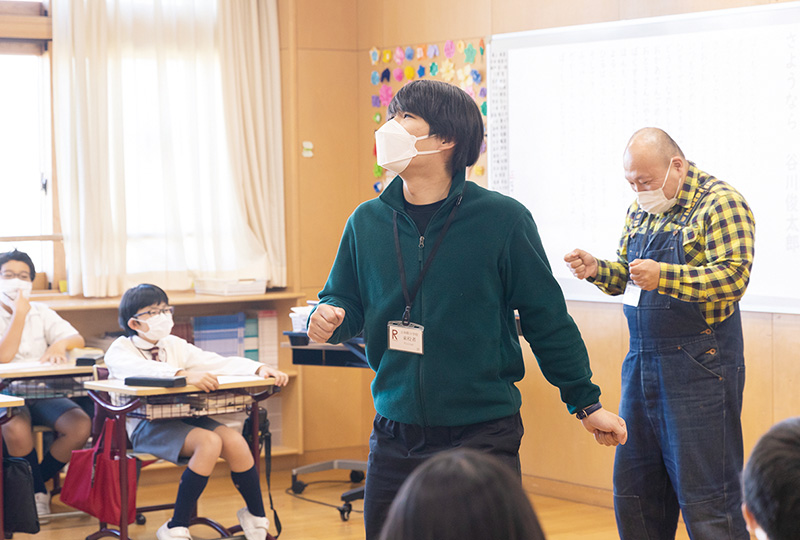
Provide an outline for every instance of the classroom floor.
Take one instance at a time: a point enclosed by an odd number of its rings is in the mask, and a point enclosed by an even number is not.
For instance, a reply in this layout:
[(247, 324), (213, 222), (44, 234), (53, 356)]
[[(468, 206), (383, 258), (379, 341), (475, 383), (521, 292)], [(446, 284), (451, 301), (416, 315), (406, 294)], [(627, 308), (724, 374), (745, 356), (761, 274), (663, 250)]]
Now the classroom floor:
[[(291, 471), (277, 471), (272, 476), (272, 496), (284, 529), (279, 540), (360, 540), (364, 538), (362, 516), (354, 511), (347, 522), (342, 522), (336, 509), (296, 498), (285, 493), (291, 482)], [(613, 510), (545, 497), (532, 495), (531, 499), (549, 540), (617, 540)], [(200, 515), (217, 519), (227, 526), (235, 525), (235, 512), (244, 504), (226, 474), (216, 474), (210, 481), (200, 501), (199, 508)], [(87, 516), (56, 519), (45, 525), (38, 535), (15, 534), (14, 539), (57, 540), (81, 540), (96, 530), (97, 521)], [(340, 493), (354, 486), (344, 480), (348, 475), (340, 470), (308, 475), (304, 480), (310, 483), (301, 496), (338, 506)], [(152, 504), (167, 503), (174, 499), (177, 482), (154, 483), (149, 476), (139, 488), (138, 495), (140, 501)], [(155, 540), (156, 529), (171, 516), (170, 510), (147, 513), (147, 523), (141, 526), (133, 524), (130, 529), (131, 538), (138, 540)], [(218, 538), (210, 527), (196, 526), (191, 529), (194, 540), (209, 540)], [(52, 512), (66, 511), (56, 497), (52, 504)], [(689, 540), (682, 524), (676, 539)], [(361, 501), (355, 501), (354, 510), (360, 510), (363, 506)]]

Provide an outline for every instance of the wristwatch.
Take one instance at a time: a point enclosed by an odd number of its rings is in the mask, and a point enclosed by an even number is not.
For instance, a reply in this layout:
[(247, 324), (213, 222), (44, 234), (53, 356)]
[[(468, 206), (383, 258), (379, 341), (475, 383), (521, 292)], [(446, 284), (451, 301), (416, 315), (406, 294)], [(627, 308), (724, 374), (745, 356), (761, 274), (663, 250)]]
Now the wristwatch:
[(591, 405), (577, 411), (576, 417), (581, 420), (587, 417), (598, 410), (602, 408), (600, 401), (596, 403)]

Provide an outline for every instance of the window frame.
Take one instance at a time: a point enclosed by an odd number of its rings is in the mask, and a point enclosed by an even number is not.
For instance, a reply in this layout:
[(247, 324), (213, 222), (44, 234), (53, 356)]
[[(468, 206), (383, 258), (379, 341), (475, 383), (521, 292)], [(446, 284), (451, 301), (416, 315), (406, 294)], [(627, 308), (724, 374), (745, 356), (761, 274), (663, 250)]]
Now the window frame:
[(8, 0), (0, 0), (0, 54), (41, 55), (47, 60), (50, 72), (49, 82), (50, 112), (50, 166), (48, 182), (52, 203), (52, 217), (53, 229), (52, 234), (27, 236), (0, 236), (0, 242), (50, 242), (52, 246), (52, 267), (39, 268), (37, 273), (47, 274), (50, 280), (50, 287), (59, 291), (59, 283), (66, 279), (66, 270), (64, 246), (59, 207), (58, 186), (55, 169), (55, 153), (52, 76), (52, 64), (49, 51), (52, 38), (52, 23), (48, 1), (36, 2), (28, 2)]

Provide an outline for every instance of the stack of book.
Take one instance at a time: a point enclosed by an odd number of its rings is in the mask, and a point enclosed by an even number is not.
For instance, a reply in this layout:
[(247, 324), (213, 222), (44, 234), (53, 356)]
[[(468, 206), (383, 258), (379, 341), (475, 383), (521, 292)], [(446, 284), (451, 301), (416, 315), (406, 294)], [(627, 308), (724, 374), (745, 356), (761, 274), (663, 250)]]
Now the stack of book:
[(215, 352), (223, 356), (244, 356), (245, 314), (241, 313), (226, 315), (200, 316), (194, 317), (193, 332), (194, 344), (201, 349)]

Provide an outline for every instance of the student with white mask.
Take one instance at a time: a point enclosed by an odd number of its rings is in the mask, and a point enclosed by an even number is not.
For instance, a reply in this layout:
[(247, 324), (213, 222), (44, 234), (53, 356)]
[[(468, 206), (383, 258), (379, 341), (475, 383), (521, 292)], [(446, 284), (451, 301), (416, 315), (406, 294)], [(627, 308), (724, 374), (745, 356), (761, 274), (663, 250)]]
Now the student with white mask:
[[(15, 250), (0, 254), (0, 351), (0, 363), (19, 362), (64, 363), (68, 361), (68, 350), (84, 346), (84, 340), (75, 328), (43, 303), (28, 301), (36, 273), (33, 262), (26, 253)], [(10, 455), (23, 457), (30, 463), (33, 475), (37, 514), (42, 517), (50, 513), (49, 495), (45, 483), (59, 473), (71, 457), (72, 451), (83, 447), (90, 435), (91, 419), (77, 404), (66, 397), (31, 401), (24, 407), (17, 408), (12, 417), (3, 427), (3, 441)], [(39, 463), (34, 446), (33, 425), (48, 426), (56, 432), (57, 436)]]
[[(128, 417), (126, 429), (134, 450), (154, 455), (173, 463), (189, 464), (182, 476), (172, 517), (155, 532), (158, 540), (180, 539), (190, 540), (189, 523), (195, 507), (219, 458), (223, 457), (230, 467), (232, 480), (247, 505), (236, 513), (247, 540), (263, 540), (267, 537), (269, 522), (266, 517), (258, 476), (250, 449), (241, 434), (208, 416), (151, 421)], [(119, 305), (119, 324), (125, 334), (111, 344), (104, 358), (112, 378), (119, 379), (141, 376), (152, 377), (186, 376), (186, 382), (210, 393), (219, 387), (218, 375), (256, 375), (266, 378), (275, 376), (275, 384), (284, 387), (290, 378), (281, 371), (243, 357), (225, 357), (213, 352), (205, 351), (170, 333), (173, 325), (172, 315), (174, 311), (165, 292), (155, 285), (143, 284), (126, 290)]]
[[(189, 525), (196, 503), (203, 491), (218, 459), (222, 457), (228, 462), (232, 479), (247, 505), (236, 513), (247, 540), (263, 540), (267, 537), (269, 524), (265, 513), (258, 476), (250, 449), (241, 434), (208, 416), (201, 417), (152, 421), (128, 417), (126, 428), (134, 450), (152, 454), (174, 463), (189, 464), (181, 478), (172, 518), (163, 524), (155, 533), (158, 540), (182, 539), (191, 540)], [(217, 375), (257, 375), (265, 378), (274, 377), (278, 386), (286, 386), (289, 377), (281, 371), (243, 357), (225, 357), (213, 352), (205, 351), (170, 333), (173, 326), (173, 308), (169, 306), (167, 294), (156, 285), (142, 284), (127, 290), (120, 301), (118, 313), (119, 324), (125, 335), (114, 341), (104, 357), (111, 377), (119, 379), (136, 376), (162, 377), (185, 376), (187, 382), (209, 393), (219, 387)]]
[(443, 450), (457, 446), (472, 448), (495, 455), (518, 479), (521, 473), (518, 453), (523, 430), (520, 412), (521, 396), (516, 384), (525, 374), (514, 311), (519, 310), (522, 333), (531, 346), (547, 379), (560, 389), (562, 400), (601, 444), (614, 445), (626, 442), (625, 421), (599, 405), (600, 389), (592, 383), (587, 351), (550, 269), (531, 214), (519, 202), (466, 181), (466, 168), (477, 161), (484, 136), (482, 116), (474, 100), (458, 87), (439, 81), (418, 79), (399, 89), (388, 109), (390, 120), (376, 134), (378, 163), (398, 175), (376, 199), (361, 204), (349, 218), (327, 282), (309, 322), (309, 337), (316, 342), (341, 343), (363, 332), (368, 362), (376, 373), (371, 387), (377, 413), (370, 442), (364, 509), (366, 540), (377, 539), (389, 508), (402, 483), (416, 467)]

